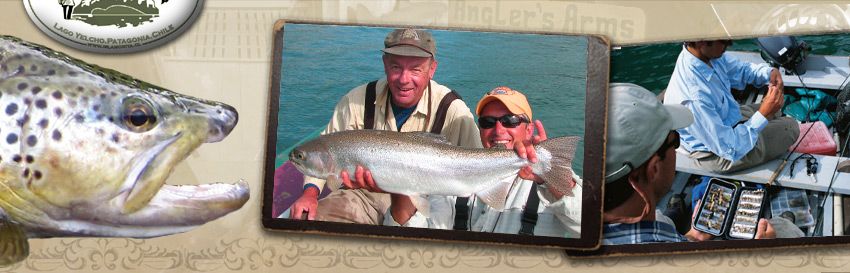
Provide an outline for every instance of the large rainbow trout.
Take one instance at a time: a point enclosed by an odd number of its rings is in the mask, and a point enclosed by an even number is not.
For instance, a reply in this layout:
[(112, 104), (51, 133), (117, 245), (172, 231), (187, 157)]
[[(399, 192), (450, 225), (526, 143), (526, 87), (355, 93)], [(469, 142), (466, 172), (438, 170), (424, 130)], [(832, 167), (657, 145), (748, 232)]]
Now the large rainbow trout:
[(567, 195), (572, 193), (572, 174), (571, 163), (580, 137), (570, 136), (551, 138), (534, 146), (539, 163), (533, 164), (519, 157), (514, 150), (502, 148), (466, 148), (452, 145), (443, 136), (425, 132), (402, 133), (391, 131), (365, 130), (352, 130), (323, 135), (305, 142), (292, 150), (288, 158), (303, 174), (327, 180), (329, 189), (337, 189), (341, 184), (340, 171), (346, 170), (353, 181), (356, 166), (361, 165), (370, 171), (377, 186), (388, 192), (412, 196), (425, 195), (467, 196), (474, 194), (495, 209), (502, 210), (514, 177), (524, 165), (531, 165), (534, 171), (556, 190)]
[(22, 261), (29, 253), (26, 239), (59, 236), (94, 236), (146, 238), (184, 232), (240, 208), (250, 198), (247, 183), (173, 186), (163, 184), (178, 163), (204, 142), (217, 142), (226, 137), (237, 123), (237, 113), (233, 107), (224, 104), (181, 95), (137, 80), (118, 72), (91, 65), (41, 46), (7, 36), (0, 36), (0, 266)]

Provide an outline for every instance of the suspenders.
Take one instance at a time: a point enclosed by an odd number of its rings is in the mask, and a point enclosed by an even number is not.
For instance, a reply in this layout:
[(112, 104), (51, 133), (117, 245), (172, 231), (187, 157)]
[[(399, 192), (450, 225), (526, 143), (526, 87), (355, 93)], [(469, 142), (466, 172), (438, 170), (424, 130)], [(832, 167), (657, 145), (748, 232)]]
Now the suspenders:
[(469, 197), (457, 197), (455, 207), (455, 217), (453, 229), (456, 230), (470, 230), (467, 224), (469, 219), (469, 208), (468, 203)]
[[(537, 221), (537, 211), (539, 204), (539, 198), (536, 190), (537, 186), (532, 186), (528, 195), (528, 199), (524, 210), (519, 234), (533, 235), (533, 231)], [(445, 121), (447, 109), (455, 99), (462, 99), (458, 93), (453, 90), (444, 96), (439, 105), (434, 119), (434, 123), (431, 127), (430, 133), (440, 134)], [(365, 98), (364, 121), (364, 129), (374, 129), (374, 118), (376, 94), (376, 87), (377, 81), (367, 83)], [(457, 197), (455, 208), (456, 211), (454, 225), (454, 230), (469, 230), (467, 223), (469, 216), (468, 197)]]
[[(529, 235), (534, 235), (534, 228), (538, 219), (538, 209), (540, 200), (537, 191), (537, 185), (533, 185), (529, 191), (527, 200), (523, 212), (521, 220), (521, 226), (518, 234)], [(457, 197), (455, 207), (455, 217), (453, 229), (456, 230), (469, 230), (468, 224), (469, 214), (469, 208), (468, 203), (469, 197)]]
[(521, 228), (518, 234), (530, 235), (534, 235), (534, 228), (538, 219), (538, 214), (537, 212), (540, 200), (537, 191), (537, 187), (536, 182), (530, 189), (527, 200), (526, 205), (523, 211), (523, 215), (521, 221)]
[(376, 85), (377, 81), (368, 82), (365, 97), (364, 123), (364, 129), (374, 129), (374, 117), (376, 94)]
[[(462, 99), (458, 93), (453, 90), (444, 96), (439, 105), (434, 119), (435, 121), (431, 128), (430, 132), (436, 134), (440, 134), (445, 121), (447, 111), (451, 103), (456, 99)], [(377, 81), (374, 81), (367, 84), (365, 99), (364, 122), (364, 129), (374, 129), (374, 118), (376, 94), (376, 85)]]

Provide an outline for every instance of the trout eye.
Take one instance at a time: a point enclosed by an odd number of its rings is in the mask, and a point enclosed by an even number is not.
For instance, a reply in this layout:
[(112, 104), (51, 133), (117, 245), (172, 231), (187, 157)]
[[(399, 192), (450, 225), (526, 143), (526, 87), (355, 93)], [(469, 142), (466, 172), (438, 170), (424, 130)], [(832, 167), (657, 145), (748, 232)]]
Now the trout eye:
[(304, 160), (305, 158), (304, 152), (302, 151), (295, 151), (294, 153), (294, 157), (299, 160)]
[(123, 124), (129, 129), (136, 132), (142, 132), (150, 130), (156, 125), (157, 119), (155, 111), (148, 101), (138, 98), (132, 97), (125, 100), (123, 109), (122, 118)]

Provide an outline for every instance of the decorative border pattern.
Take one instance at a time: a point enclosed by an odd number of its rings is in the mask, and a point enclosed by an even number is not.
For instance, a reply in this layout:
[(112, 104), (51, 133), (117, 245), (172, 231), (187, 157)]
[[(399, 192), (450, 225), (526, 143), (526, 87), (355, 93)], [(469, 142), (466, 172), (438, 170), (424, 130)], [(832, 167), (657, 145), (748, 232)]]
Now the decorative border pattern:
[(568, 258), (562, 250), (518, 247), (495, 247), (485, 245), (379, 239), (366, 239), (330, 237), (317, 235), (278, 234), (267, 232), (263, 238), (221, 239), (215, 247), (191, 251), (188, 247), (178, 248), (163, 248), (151, 244), (150, 240), (116, 238), (50, 239), (51, 244), (32, 252), (29, 258), (16, 266), (0, 268), (0, 272), (95, 271), (150, 270), (192, 272), (237, 271), (262, 271), (279, 268), (306, 268), (323, 269), (338, 268), (361, 269), (472, 269), (505, 268), (523, 269), (540, 268), (570, 268), (577, 269), (650, 268), (661, 267), (672, 268), (709, 267), (732, 268), (760, 268), (768, 266), (792, 269), (850, 269), (850, 247), (779, 249), (760, 251), (705, 253), (682, 255), (594, 258)]

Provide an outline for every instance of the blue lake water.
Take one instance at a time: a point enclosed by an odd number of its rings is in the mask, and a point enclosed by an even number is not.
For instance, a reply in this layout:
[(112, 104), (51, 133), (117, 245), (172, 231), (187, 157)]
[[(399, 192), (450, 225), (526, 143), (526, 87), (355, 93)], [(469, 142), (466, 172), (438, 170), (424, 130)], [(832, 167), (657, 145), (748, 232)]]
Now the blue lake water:
[[(675, 66), (675, 62), (682, 49), (682, 42), (623, 47), (619, 50), (612, 51), (611, 58), (611, 82), (628, 82), (640, 85), (657, 94), (665, 89)], [(811, 54), (847, 56), (850, 52), (850, 34), (842, 34), (806, 35), (796, 36), (798, 41), (803, 40), (813, 48)], [(758, 52), (759, 48), (754, 39), (733, 40), (733, 45), (726, 49), (730, 51), (741, 51)]]
[[(506, 86), (524, 93), (532, 106), (534, 118), (542, 121), (549, 137), (568, 135), (584, 136), (586, 79), (587, 41), (586, 37), (530, 34), (517, 34), (430, 30), (436, 41), (438, 66), (434, 77), (435, 81), (460, 93), (468, 107), (474, 111), (476, 103), (485, 93), (499, 86)], [(344, 26), (286, 24), (283, 39), (280, 98), (277, 134), (277, 148), (278, 154), (327, 124), (339, 99), (353, 88), (385, 76), (381, 59), (384, 38), (393, 29)], [(573, 167), (581, 176), (583, 163), (583, 138), (573, 162)]]

